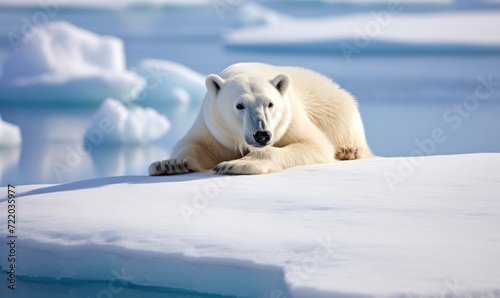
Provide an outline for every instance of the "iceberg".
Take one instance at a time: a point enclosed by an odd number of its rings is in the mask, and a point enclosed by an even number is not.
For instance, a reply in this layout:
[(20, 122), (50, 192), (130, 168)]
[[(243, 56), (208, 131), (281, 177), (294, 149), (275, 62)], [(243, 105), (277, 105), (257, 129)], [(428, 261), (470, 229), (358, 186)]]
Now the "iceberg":
[(90, 143), (96, 147), (102, 144), (144, 144), (155, 140), (163, 136), (170, 128), (170, 123), (167, 118), (151, 108), (133, 107), (128, 109), (119, 101), (108, 97), (101, 105), (97, 112), (94, 114), (92, 122), (85, 135), (85, 141)]
[(22, 142), (21, 131), (19, 127), (13, 124), (3, 121), (0, 116), (0, 149), (6, 147), (16, 147), (20, 146)]
[(51, 22), (31, 34), (20, 48), (19, 53), (14, 53), (4, 61), (2, 76), (0, 80), (0, 101), (19, 103), (29, 102), (40, 103), (54, 102), (59, 103), (100, 103), (107, 97), (124, 98), (129, 99), (142, 90), (145, 84), (144, 80), (132, 72), (126, 70), (124, 48), (123, 43), (119, 38), (108, 36), (101, 36), (77, 27), (67, 22)]
[[(400, 158), (377, 158), (298, 167), (267, 175), (249, 176), (219, 176), (207, 173), (152, 177), (142, 176), (109, 177), (55, 185), (33, 185), (17, 186), (17, 208), (23, 212), (19, 220), (16, 272), (19, 276), (53, 280), (53, 286), (61, 279), (80, 285), (89, 280), (107, 282), (122, 281), (134, 286), (181, 289), (203, 293), (247, 297), (447, 297), (455, 296), (496, 297), (500, 292), (500, 200), (497, 192), (500, 181), (500, 153)], [(10, 265), (7, 257), (1, 257), (0, 266), (6, 273)], [(0, 226), (0, 238), (7, 239), (7, 224)], [(74, 296), (78, 288), (65, 286), (64, 290)], [(7, 202), (4, 197), (0, 202), (0, 210), (7, 210)], [(7, 194), (5, 186), (0, 191)]]
[(333, 54), (342, 54), (350, 56), (365, 53), (384, 53), (397, 51), (405, 53), (465, 53), (476, 52), (487, 53), (492, 52), (496, 53), (500, 52), (500, 37), (495, 31), (495, 27), (490, 25), (496, 23), (500, 17), (500, 13), (495, 11), (452, 12), (429, 14), (405, 14), (396, 8), (344, 16), (327, 17), (318, 19), (289, 19), (285, 22), (273, 23), (265, 26), (234, 29), (225, 34), (225, 42), (227, 47), (232, 49), (297, 52), (321, 52)]
[(1, 185), (7, 185), (8, 183), (12, 183), (12, 173), (16, 171), (16, 166), (18, 166), (21, 154), (21, 146), (15, 147), (10, 146), (8, 147), (0, 147), (0, 181)]
[(201, 103), (206, 92), (205, 81), (205, 76), (194, 71), (185, 66), (169, 61), (153, 59), (147, 59), (140, 62), (133, 70), (136, 74), (144, 79), (146, 83), (145, 87), (139, 95), (136, 101), (141, 104), (157, 106), (174, 105), (187, 105), (191, 103), (197, 106)]
[(4, 178), (7, 180), (10, 177), (4, 177), (8, 170), (15, 168), (19, 161), (21, 154), (22, 135), (20, 127), (5, 121), (4, 122), (0, 116), (0, 182), (4, 185), (12, 181), (5, 181)]

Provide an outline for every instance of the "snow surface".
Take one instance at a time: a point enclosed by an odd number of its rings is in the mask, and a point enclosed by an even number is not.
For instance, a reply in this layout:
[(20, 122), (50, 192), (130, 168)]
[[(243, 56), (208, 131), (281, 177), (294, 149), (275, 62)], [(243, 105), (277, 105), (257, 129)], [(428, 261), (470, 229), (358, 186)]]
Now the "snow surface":
[(423, 50), (438, 51), (472, 51), (498, 51), (500, 47), (500, 37), (494, 24), (499, 24), (500, 12), (496, 11), (461, 12), (451, 12), (435, 14), (403, 14), (398, 10), (387, 10), (369, 13), (344, 16), (327, 17), (319, 19), (289, 19), (269, 25), (255, 28), (246, 28), (230, 31), (225, 35), (226, 45), (235, 48), (298, 51), (306, 51), (353, 52), (357, 54), (364, 51), (384, 51), (393, 50), (422, 52)]
[(16, 147), (21, 145), (22, 141), (21, 132), (20, 128), (16, 125), (3, 121), (0, 116), (0, 149), (4, 147)]
[(119, 143), (123, 144), (136, 143), (147, 143), (155, 140), (163, 136), (170, 128), (170, 123), (167, 118), (151, 108), (134, 107), (128, 109), (116, 99), (108, 98), (103, 102), (93, 118), (91, 126), (87, 130), (85, 136), (85, 140), (87, 140), (95, 146), (102, 144), (114, 144)]
[(147, 59), (140, 62), (137, 67), (133, 69), (135, 73), (144, 78), (147, 84), (137, 99), (141, 104), (160, 105), (171, 105), (188, 104), (192, 102), (200, 104), (203, 99), (206, 92), (205, 81), (205, 76), (182, 65), (169, 61), (153, 59)]
[(39, 28), (30, 35), (25, 37), (28, 41), (19, 46), (19, 52), (13, 54), (4, 61), (2, 76), (0, 80), (0, 101), (25, 102), (99, 102), (108, 97), (114, 97), (119, 98), (133, 94), (144, 87), (144, 80), (132, 72), (126, 70), (123, 41), (115, 37), (101, 36), (66, 22), (52, 22)]
[[(177, 288), (209, 293), (254, 297), (324, 297), (412, 295), (439, 297), (465, 296), (492, 297), (500, 295), (500, 154), (463, 155), (402, 158), (381, 158), (293, 168), (274, 174), (255, 176), (215, 176), (207, 173), (165, 177), (128, 176), (103, 178), (58, 185), (17, 186), (17, 209), (22, 211), (18, 232), (18, 254), (22, 260), (17, 263), (18, 275), (83, 280), (113, 280), (118, 277), (137, 285)], [(0, 237), (6, 239), (6, 225), (0, 225)], [(7, 258), (0, 258), (2, 268), (7, 268)], [(0, 203), (1, 210), (7, 210), (5, 198)], [(1, 245), (3, 256), (7, 246)]]

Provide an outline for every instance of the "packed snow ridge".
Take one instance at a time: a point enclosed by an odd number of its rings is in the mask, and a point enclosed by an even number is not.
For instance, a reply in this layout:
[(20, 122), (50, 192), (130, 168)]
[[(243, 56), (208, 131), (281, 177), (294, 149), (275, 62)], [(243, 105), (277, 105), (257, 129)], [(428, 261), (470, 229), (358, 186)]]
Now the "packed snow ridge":
[[(18, 210), (22, 210), (17, 251), (23, 261), (16, 264), (18, 276), (110, 281), (119, 273), (122, 279), (136, 285), (175, 288), (206, 293), (247, 297), (451, 297), (457, 292), (449, 285), (460, 284), (460, 296), (495, 297), (500, 295), (500, 198), (497, 193), (500, 182), (500, 154), (471, 154), (464, 155), (400, 158), (380, 158), (298, 167), (272, 174), (252, 176), (219, 176), (207, 173), (154, 177), (140, 176), (110, 177), (58, 185), (16, 186)], [(0, 225), (0, 238), (7, 239), (7, 225)], [(1, 269), (8, 269), (8, 258), (0, 258)], [(0, 210), (7, 210), (6, 199), (0, 199)]]
[(151, 108), (133, 107), (129, 110), (119, 101), (115, 99), (109, 98), (103, 102), (98, 110), (95, 114), (91, 125), (86, 132), (85, 139), (89, 140), (95, 146), (102, 144), (114, 144), (147, 143), (155, 140), (163, 136), (170, 128), (170, 123), (165, 116), (161, 115)]

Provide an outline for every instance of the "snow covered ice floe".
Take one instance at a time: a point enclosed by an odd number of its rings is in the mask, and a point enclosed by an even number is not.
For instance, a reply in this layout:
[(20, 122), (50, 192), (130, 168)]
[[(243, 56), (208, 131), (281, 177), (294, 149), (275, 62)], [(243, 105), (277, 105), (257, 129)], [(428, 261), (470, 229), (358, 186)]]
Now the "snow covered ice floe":
[(254, 2), (249, 1), (245, 1), (238, 5), (234, 11), (227, 15), (228, 21), (230, 26), (235, 28), (267, 25), (276, 24), (280, 22), (285, 22), (292, 19), (285, 15), (274, 11)]
[(151, 108), (133, 107), (129, 109), (116, 99), (108, 98), (103, 102), (98, 110), (93, 117), (92, 125), (87, 129), (85, 138), (95, 146), (102, 144), (115, 144), (146, 143), (153, 141), (163, 136), (170, 128), (170, 123), (167, 118)]
[[(17, 186), (17, 208), (22, 211), (18, 233), (18, 255), (23, 259), (16, 264), (18, 276), (110, 281), (114, 279), (116, 271), (126, 280), (135, 285), (177, 288), (207, 293), (253, 297), (339, 297), (362, 295), (379, 297), (392, 295), (446, 297), (458, 291), (464, 296), (493, 297), (500, 294), (500, 196), (500, 154), (472, 154), (464, 155), (403, 158), (380, 158), (292, 168), (275, 174), (252, 176), (218, 176), (206, 174), (155, 177), (137, 176), (112, 177), (55, 185)], [(5, 239), (8, 226), (0, 224), (0, 237)], [(7, 258), (0, 258), (1, 267), (5, 270), (8, 265)], [(6, 211), (6, 202), (3, 198), (0, 208)]]
[(19, 127), (13, 124), (3, 121), (0, 116), (0, 149), (6, 147), (16, 147), (21, 145), (22, 141), (21, 131)]
[(26, 37), (27, 41), (19, 46), (19, 52), (13, 54), (4, 61), (2, 76), (0, 80), (0, 100), (15, 102), (38, 102), (92, 103), (99, 102), (108, 97), (128, 97), (136, 91), (141, 90), (145, 83), (143, 79), (132, 72), (126, 70), (124, 48), (123, 43), (119, 38), (108, 36), (100, 36), (66, 22), (51, 22), (35, 31), (31, 35)]
[(265, 26), (245, 28), (230, 31), (224, 36), (227, 47), (238, 49), (302, 51), (306, 52), (315, 51), (355, 55), (361, 53), (397, 51), (404, 52), (493, 52), (500, 52), (500, 36), (492, 24), (497, 24), (500, 17), (500, 11), (452, 12), (428, 14), (406, 14), (387, 10), (363, 14), (329, 17), (317, 19), (289, 19), (285, 22), (278, 22)]
[(140, 62), (133, 70), (138, 75), (144, 78), (146, 85), (136, 100), (142, 104), (147, 104), (156, 106), (173, 105), (182, 105), (191, 103), (195, 103), (195, 106), (199, 106), (204, 97), (206, 90), (205, 83), (205, 76), (194, 71), (185, 66), (170, 61), (153, 59), (147, 59)]

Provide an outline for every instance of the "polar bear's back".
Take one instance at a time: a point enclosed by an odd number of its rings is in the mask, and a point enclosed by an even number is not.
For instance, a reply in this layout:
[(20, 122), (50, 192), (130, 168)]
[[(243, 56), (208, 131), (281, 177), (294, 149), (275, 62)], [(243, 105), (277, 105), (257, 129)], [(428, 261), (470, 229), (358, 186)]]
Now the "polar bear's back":
[(316, 124), (329, 138), (336, 146), (367, 146), (362, 121), (358, 109), (357, 103), (353, 96), (329, 78), (314, 71), (298, 67), (281, 66), (277, 66), (261, 63), (238, 63), (227, 68), (221, 73), (221, 77), (225, 79), (242, 74), (256, 74), (264, 77), (270, 80), (279, 74), (286, 73), (291, 79), (291, 92), (288, 92), (290, 101), (299, 101), (308, 114), (310, 120)]

